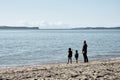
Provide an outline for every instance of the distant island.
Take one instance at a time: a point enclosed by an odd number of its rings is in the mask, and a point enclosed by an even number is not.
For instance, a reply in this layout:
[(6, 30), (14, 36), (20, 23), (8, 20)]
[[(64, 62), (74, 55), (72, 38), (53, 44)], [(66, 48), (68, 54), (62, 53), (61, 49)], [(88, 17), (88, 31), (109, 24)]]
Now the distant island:
[(120, 27), (86, 27), (82, 28), (72, 28), (73, 30), (86, 29), (120, 29)]
[(98, 30), (103, 29), (120, 29), (120, 27), (76, 27), (74, 28), (57, 28), (59, 29), (51, 28), (53, 29), (50, 28), (46, 29), (40, 28), (40, 30), (90, 30), (94, 29)]
[(19, 30), (23, 30), (24, 29), (28, 30), (35, 29), (39, 29), (39, 27), (25, 27), (21, 26), (23, 27), (13, 26), (0, 26), (0, 29), (6, 29), (4, 30), (9, 29), (10, 29), (14, 30), (12, 29), (17, 30), (18, 29)]

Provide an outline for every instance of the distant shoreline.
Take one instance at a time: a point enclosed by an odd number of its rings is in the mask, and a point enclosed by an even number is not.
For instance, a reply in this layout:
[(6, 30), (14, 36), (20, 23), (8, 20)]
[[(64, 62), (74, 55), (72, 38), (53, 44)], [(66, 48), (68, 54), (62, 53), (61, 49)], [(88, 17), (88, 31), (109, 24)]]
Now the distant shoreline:
[(28, 30), (33, 30), (31, 29), (38, 30), (97, 30), (106, 29), (104, 30), (109, 29), (120, 29), (120, 27), (82, 27), (80, 28), (81, 27), (75, 28), (66, 28), (68, 29), (64, 28), (57, 28), (59, 29), (51, 28), (47, 28), (49, 29), (45, 28), (47, 29), (37, 27), (33, 27), (25, 26), (26, 27), (22, 26), (0, 26), (0, 30), (25, 30), (23, 29)]
[(120, 27), (87, 27), (83, 28), (71, 28), (74, 30), (87, 29), (87, 30), (92, 29), (120, 29)]

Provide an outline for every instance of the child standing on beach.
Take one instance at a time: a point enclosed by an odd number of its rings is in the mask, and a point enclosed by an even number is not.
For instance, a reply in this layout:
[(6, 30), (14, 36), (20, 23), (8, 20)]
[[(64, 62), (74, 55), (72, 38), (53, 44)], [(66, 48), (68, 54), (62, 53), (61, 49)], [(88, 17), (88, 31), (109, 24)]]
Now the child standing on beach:
[(75, 55), (76, 63), (78, 63), (78, 58), (79, 56), (78, 51), (77, 49)]
[(69, 64), (69, 61), (72, 65), (72, 51), (70, 47), (68, 50), (68, 63), (66, 64)]

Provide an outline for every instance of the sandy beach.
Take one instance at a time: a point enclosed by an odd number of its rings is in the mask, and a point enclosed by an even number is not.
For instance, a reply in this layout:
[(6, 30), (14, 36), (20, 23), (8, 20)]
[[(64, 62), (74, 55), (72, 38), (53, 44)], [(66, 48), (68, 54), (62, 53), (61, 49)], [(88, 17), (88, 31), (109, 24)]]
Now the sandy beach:
[(0, 80), (120, 80), (120, 58), (116, 58), (116, 59), (103, 60), (91, 61), (88, 63), (79, 62), (77, 65), (76, 63), (70, 64), (63, 63), (53, 64), (38, 65), (30, 66), (26, 66), (12, 67), (8, 67), (0, 68)]

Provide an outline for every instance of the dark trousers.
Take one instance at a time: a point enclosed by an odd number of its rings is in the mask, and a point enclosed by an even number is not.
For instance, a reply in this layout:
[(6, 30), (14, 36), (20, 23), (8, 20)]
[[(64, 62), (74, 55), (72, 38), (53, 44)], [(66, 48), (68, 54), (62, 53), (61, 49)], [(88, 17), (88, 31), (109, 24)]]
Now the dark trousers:
[(88, 62), (88, 58), (86, 53), (83, 54), (84, 60), (84, 62)]

